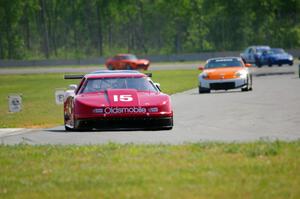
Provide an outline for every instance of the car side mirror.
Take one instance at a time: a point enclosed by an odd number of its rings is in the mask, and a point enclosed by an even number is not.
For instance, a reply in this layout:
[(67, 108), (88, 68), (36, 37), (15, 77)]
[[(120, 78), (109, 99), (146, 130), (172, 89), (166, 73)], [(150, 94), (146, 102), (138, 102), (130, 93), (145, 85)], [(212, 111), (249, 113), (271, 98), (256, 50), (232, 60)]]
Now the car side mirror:
[(200, 65), (198, 68), (198, 70), (204, 71), (202, 70), (204, 70), (204, 66)]
[(74, 90), (74, 92), (77, 88), (77, 85), (75, 84), (70, 84), (69, 86), (69, 90)]
[(154, 84), (159, 91), (161, 91), (160, 84), (158, 83), (154, 83)]
[(250, 67), (253, 66), (249, 63), (246, 63), (245, 66), (246, 67)]

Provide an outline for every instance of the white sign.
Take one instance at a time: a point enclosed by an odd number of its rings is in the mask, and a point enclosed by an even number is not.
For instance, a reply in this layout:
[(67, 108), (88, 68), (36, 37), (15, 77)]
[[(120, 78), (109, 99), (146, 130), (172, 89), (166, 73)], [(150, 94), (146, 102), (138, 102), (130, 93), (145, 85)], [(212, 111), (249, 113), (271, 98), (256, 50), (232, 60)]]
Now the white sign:
[(9, 110), (9, 112), (20, 112), (22, 108), (22, 99), (21, 95), (17, 94), (12, 94), (8, 96)]
[(56, 104), (58, 104), (59, 105), (64, 103), (64, 97), (65, 91), (61, 89), (57, 89), (55, 92), (55, 100)]

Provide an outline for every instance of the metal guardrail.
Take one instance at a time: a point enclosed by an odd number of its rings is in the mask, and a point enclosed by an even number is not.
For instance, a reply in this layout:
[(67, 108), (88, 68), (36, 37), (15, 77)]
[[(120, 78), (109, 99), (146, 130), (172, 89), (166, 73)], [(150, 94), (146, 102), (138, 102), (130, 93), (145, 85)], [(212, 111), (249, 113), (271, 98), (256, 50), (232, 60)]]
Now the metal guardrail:
[[(8, 67), (12, 66), (16, 67), (21, 66), (51, 66), (74, 65), (104, 65), (106, 58), (104, 57), (97, 58), (86, 59), (64, 60), (0, 60), (0, 67)], [(240, 55), (241, 51), (228, 51), (224, 52), (208, 52), (198, 53), (182, 54), (160, 55), (152, 55), (141, 57), (148, 59), (152, 62), (164, 62), (187, 61), (203, 61), (213, 57), (236, 56)], [(286, 50), (296, 58), (300, 57), (300, 49), (290, 49), (292, 50)]]

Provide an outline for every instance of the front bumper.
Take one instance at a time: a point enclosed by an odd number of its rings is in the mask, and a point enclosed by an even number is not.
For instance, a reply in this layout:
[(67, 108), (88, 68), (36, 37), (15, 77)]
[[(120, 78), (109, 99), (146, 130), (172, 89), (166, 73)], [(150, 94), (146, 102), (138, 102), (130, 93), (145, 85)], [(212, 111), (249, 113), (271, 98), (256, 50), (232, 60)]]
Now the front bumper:
[(75, 127), (77, 129), (83, 130), (98, 129), (104, 130), (125, 129), (148, 129), (152, 130), (165, 129), (172, 129), (173, 125), (173, 117), (128, 117), (124, 118), (96, 118), (80, 119), (76, 120)]
[(281, 65), (286, 64), (293, 64), (293, 60), (287, 59), (277, 59), (273, 60), (273, 63), (271, 64), (283, 64)]
[(200, 87), (212, 90), (227, 90), (232, 89), (241, 88), (247, 85), (247, 78), (242, 78), (228, 79), (214, 80), (210, 80), (204, 79), (201, 77), (199, 77), (199, 85)]

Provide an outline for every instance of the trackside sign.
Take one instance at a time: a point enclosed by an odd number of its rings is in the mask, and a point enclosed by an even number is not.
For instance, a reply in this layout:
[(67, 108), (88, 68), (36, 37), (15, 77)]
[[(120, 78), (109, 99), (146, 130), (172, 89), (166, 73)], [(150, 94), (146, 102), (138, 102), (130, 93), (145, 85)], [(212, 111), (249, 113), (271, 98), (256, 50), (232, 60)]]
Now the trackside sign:
[(8, 97), (9, 112), (20, 112), (22, 109), (22, 96), (19, 94), (10, 94)]
[(64, 102), (64, 96), (65, 92), (64, 89), (56, 89), (55, 94), (55, 101), (57, 105), (63, 104)]

